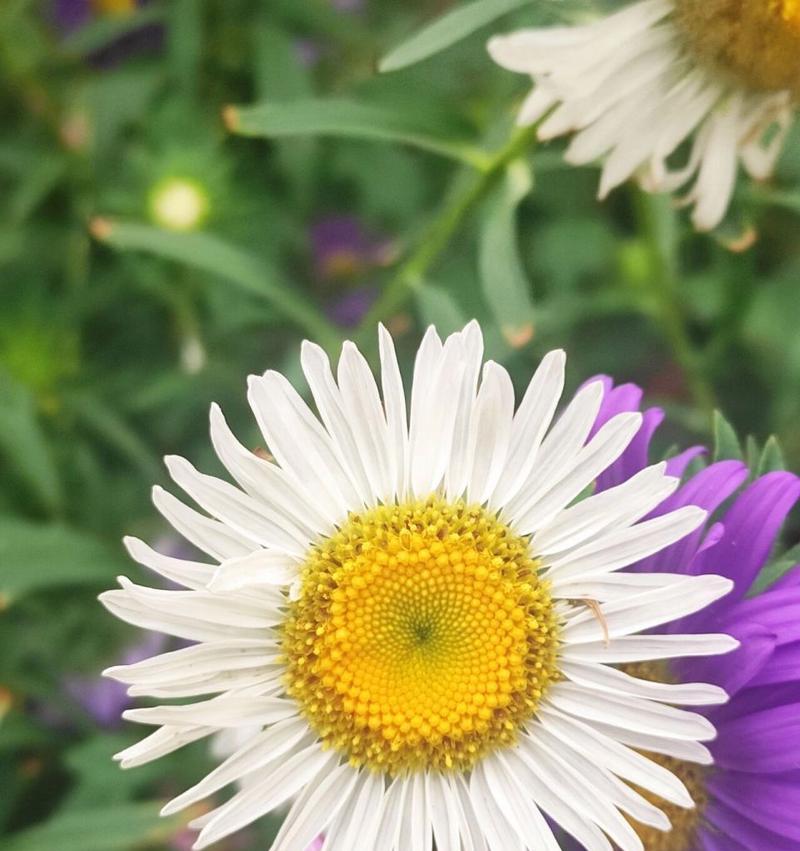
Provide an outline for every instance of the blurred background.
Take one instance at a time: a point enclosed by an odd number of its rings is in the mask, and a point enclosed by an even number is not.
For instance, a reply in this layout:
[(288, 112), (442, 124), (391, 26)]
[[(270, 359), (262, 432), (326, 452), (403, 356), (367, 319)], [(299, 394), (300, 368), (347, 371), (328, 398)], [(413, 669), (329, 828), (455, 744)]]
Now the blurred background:
[[(143, 579), (119, 543), (123, 534), (138, 534), (166, 554), (190, 551), (165, 525), (149, 502), (151, 484), (168, 485), (160, 458), (170, 452), (188, 456), (202, 470), (218, 472), (207, 440), (207, 411), (211, 400), (220, 402), (236, 432), (255, 449), (261, 441), (251, 420), (244, 393), (246, 375), (272, 367), (299, 382), (299, 341), (312, 336), (333, 352), (344, 338), (355, 338), (373, 360), (380, 319), (394, 332), (405, 371), (427, 322), (447, 333), (475, 316), (484, 324), (488, 354), (508, 367), (519, 390), (542, 355), (553, 346), (568, 349), (570, 390), (596, 372), (640, 383), (649, 401), (667, 409), (660, 448), (715, 438), (725, 453), (750, 455), (754, 463), (781, 463), (776, 443), (768, 443), (768, 460), (756, 461), (756, 446), (777, 434), (790, 469), (800, 467), (800, 135), (796, 131), (770, 186), (741, 185), (728, 220), (714, 235), (693, 235), (683, 212), (628, 186), (600, 206), (595, 199), (598, 171), (562, 165), (560, 145), (534, 146), (530, 135), (513, 130), (513, 115), (529, 83), (492, 65), (483, 46), (489, 33), (532, 23), (557, 22), (620, 4), (591, 2), (491, 2), (496, 20), (410, 66), (379, 74), (378, 61), (434, 18), (459, 5), (446, 0), (2, 0), (0, 4), (0, 848), (22, 850), (188, 849), (192, 838), (180, 821), (158, 820), (159, 803), (197, 780), (210, 763), (205, 741), (164, 761), (122, 773), (110, 756), (139, 738), (143, 732), (119, 721), (130, 700), (118, 684), (99, 678), (103, 667), (167, 650), (167, 640), (119, 624), (95, 601), (120, 572)], [(266, 848), (277, 826), (274, 818), (223, 845), (226, 848)], [(390, 67), (406, 65), (410, 54), (394, 54)], [(719, 407), (733, 426), (711, 415)]]

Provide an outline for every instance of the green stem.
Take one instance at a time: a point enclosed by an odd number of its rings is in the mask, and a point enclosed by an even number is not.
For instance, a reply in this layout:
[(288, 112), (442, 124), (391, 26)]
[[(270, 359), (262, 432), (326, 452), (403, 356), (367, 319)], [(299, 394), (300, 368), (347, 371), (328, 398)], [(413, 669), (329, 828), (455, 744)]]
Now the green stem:
[(637, 210), (642, 234), (649, 250), (652, 286), (651, 291), (656, 300), (655, 316), (678, 364), (684, 373), (688, 387), (694, 401), (710, 420), (717, 405), (715, 392), (705, 373), (703, 359), (692, 339), (680, 295), (680, 277), (677, 265), (676, 237), (672, 210), (664, 206), (667, 201), (638, 191), (637, 196)]
[(412, 293), (422, 285), (429, 269), (446, 248), (466, 217), (483, 198), (502, 174), (506, 166), (522, 154), (535, 139), (536, 127), (530, 127), (516, 131), (506, 145), (489, 158), (476, 173), (471, 173), (463, 186), (458, 188), (445, 203), (431, 225), (426, 231), (425, 238), (411, 255), (399, 268), (384, 288), (381, 296), (364, 318), (358, 330), (358, 337), (366, 347), (374, 335), (374, 326), (400, 309)]

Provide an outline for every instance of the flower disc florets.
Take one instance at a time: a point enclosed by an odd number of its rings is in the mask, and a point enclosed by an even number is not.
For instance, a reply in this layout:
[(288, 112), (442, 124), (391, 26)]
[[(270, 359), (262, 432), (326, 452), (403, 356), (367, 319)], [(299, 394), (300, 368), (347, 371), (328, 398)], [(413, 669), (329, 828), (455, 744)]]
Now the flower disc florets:
[(533, 714), (549, 684), (556, 678), (557, 625), (547, 586), (541, 582), (526, 539), (515, 534), (482, 507), (431, 499), (376, 507), (362, 514), (351, 514), (336, 534), (315, 547), (305, 564), (299, 598), (292, 604), (282, 642), (288, 663), (287, 688), (325, 743), (346, 754), (351, 762), (395, 774), (422, 768), (466, 770), (491, 749), (514, 742), (521, 724)]
[(687, 37), (690, 46), (701, 61), (712, 64), (750, 88), (759, 91), (791, 91), (796, 100), (800, 99), (800, 0), (676, 0), (676, 21)]

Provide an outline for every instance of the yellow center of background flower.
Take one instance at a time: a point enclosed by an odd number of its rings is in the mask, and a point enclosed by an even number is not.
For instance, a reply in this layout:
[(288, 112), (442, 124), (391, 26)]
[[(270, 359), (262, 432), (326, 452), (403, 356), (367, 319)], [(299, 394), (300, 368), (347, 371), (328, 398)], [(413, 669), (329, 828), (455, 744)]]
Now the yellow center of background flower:
[(338, 532), (313, 549), (303, 569), (300, 597), (290, 605), (282, 641), (288, 665), (287, 688), (325, 744), (345, 754), (353, 765), (364, 765), (393, 775), (426, 767), (442, 771), (467, 769), (490, 750), (513, 743), (522, 724), (532, 716), (549, 684), (556, 679), (557, 623), (548, 589), (538, 578), (537, 563), (530, 555), (528, 540), (516, 535), (483, 508), (431, 498), (423, 501), (377, 507), (363, 514), (352, 514)]
[(800, 0), (675, 0), (676, 10), (675, 20), (687, 38), (690, 48), (701, 62), (710, 64), (748, 88), (758, 91), (789, 91), (800, 101)]

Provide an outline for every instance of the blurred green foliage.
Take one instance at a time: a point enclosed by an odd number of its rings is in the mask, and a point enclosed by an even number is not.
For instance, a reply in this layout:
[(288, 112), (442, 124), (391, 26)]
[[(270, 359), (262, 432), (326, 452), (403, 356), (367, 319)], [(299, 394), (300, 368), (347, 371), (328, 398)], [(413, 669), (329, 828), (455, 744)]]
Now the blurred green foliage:
[[(712, 237), (694, 235), (680, 209), (626, 187), (601, 206), (595, 201), (596, 171), (565, 167), (557, 145), (536, 148), (531, 133), (514, 131), (512, 117), (527, 84), (493, 66), (483, 48), (487, 33), (525, 23), (558, 22), (614, 3), (489, 0), (460, 4), (430, 0), (177, 0), (137, 4), (93, 0), (5, 0), (0, 6), (0, 288), (0, 789), (0, 844), (9, 851), (187, 847), (175, 822), (159, 822), (155, 802), (196, 780), (208, 760), (202, 743), (160, 765), (122, 774), (109, 758), (137, 737), (107, 714), (109, 696), (96, 691), (98, 672), (130, 647), (134, 635), (102, 612), (94, 597), (122, 571), (135, 574), (118, 541), (125, 532), (177, 547), (147, 500), (151, 483), (167, 484), (159, 456), (177, 452), (214, 471), (206, 426), (208, 403), (220, 401), (243, 440), (260, 443), (243, 399), (246, 374), (276, 367), (296, 379), (299, 340), (311, 335), (331, 350), (352, 335), (375, 357), (377, 319), (396, 333), (405, 370), (424, 324), (435, 321), (444, 333), (477, 316), (486, 330), (488, 355), (506, 364), (519, 386), (549, 347), (568, 348), (571, 386), (600, 371), (640, 383), (671, 415), (662, 444), (715, 438), (722, 458), (747, 453), (755, 470), (784, 463), (771, 434), (778, 434), (791, 466), (800, 463), (800, 133), (795, 132), (772, 186), (742, 185), (727, 223)], [(262, 847), (276, 824), (268, 821), (244, 847)], [(710, 418), (718, 405), (733, 423)], [(756, 435), (743, 449), (736, 434)]]

